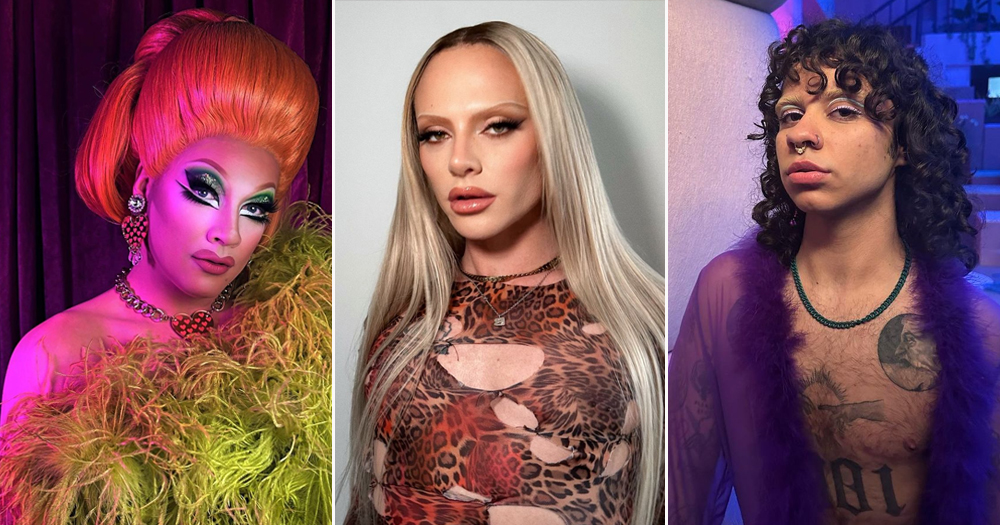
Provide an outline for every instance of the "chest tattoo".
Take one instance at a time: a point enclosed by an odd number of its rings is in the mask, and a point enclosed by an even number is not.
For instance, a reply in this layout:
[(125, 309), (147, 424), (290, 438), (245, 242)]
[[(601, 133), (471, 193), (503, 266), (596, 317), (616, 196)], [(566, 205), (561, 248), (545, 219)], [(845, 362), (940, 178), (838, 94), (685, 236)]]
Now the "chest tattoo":
[[(833, 484), (836, 497), (836, 507), (845, 509), (855, 515), (863, 512), (872, 510), (866, 495), (864, 485), (865, 472), (859, 464), (847, 458), (839, 458), (830, 462)], [(877, 474), (882, 489), (886, 513), (893, 516), (899, 516), (905, 507), (898, 504), (893, 487), (892, 476), (892, 469), (884, 463), (881, 468), (869, 472)], [(848, 490), (853, 497), (848, 497)]]
[(878, 341), (878, 356), (883, 370), (888, 378), (899, 387), (909, 391), (919, 392), (936, 388), (940, 369), (935, 343), (932, 338), (923, 333), (915, 314), (901, 314), (888, 321), (881, 331)]
[[(893, 469), (887, 464), (880, 461), (873, 464), (881, 467), (874, 469), (870, 462), (859, 463), (857, 458), (843, 457), (841, 451), (850, 445), (852, 426), (861, 421), (889, 422), (887, 402), (882, 395), (874, 394), (878, 399), (857, 399), (857, 394), (851, 395), (825, 366), (821, 365), (818, 369), (803, 371), (799, 385), (804, 416), (815, 437), (818, 450), (823, 456), (835, 508), (845, 510), (854, 515), (871, 511), (883, 511), (891, 516), (900, 516), (907, 506), (899, 502), (893, 482)], [(931, 390), (937, 386), (940, 369), (935, 342), (929, 335), (925, 335), (915, 314), (903, 313), (889, 319), (878, 333), (877, 356), (882, 373), (907, 396)], [(863, 431), (861, 427), (854, 433)]]
[(828, 371), (822, 367), (801, 379), (799, 390), (806, 419), (809, 425), (814, 431), (820, 450), (831, 450), (839, 447), (839, 443), (844, 439), (851, 425), (859, 420), (885, 421), (883, 400), (872, 400), (857, 402), (848, 402), (846, 390), (833, 379)]

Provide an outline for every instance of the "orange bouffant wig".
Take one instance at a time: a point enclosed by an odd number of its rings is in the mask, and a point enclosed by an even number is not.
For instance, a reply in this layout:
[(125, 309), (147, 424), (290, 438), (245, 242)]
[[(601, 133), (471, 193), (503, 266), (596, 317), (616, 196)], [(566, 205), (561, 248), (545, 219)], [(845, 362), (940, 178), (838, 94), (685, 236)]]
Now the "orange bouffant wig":
[(151, 176), (158, 176), (184, 148), (204, 138), (220, 136), (235, 138), (271, 153), (281, 169), (276, 198), (282, 202), (310, 147), (316, 125), (319, 102), (317, 86), (306, 64), (286, 45), (243, 19), (207, 9), (190, 9), (157, 22), (142, 37), (132, 63), (111, 84), (85, 134), (76, 159), (76, 182), (78, 193), (91, 210), (110, 221), (121, 222), (127, 213), (126, 206), (140, 162)]

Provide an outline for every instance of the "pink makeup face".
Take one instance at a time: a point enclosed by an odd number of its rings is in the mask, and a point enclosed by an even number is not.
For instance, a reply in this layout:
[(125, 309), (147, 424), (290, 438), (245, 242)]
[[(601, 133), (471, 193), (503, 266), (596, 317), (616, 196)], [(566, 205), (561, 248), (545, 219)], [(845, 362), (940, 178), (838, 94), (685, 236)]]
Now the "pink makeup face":
[(434, 56), (428, 64), (415, 91), (414, 100), (421, 165), (437, 202), (459, 234), (470, 240), (489, 240), (513, 228), (543, 220), (541, 214), (542, 179), (539, 167), (536, 134), (523, 86), (514, 65), (502, 52), (488, 45), (472, 45), (447, 49)]
[(146, 192), (149, 216), (148, 251), (155, 270), (189, 296), (197, 298), (214, 298), (243, 270), (262, 237), (266, 227), (269, 213), (275, 212), (275, 193), (279, 177), (279, 167), (272, 154), (235, 139), (217, 137), (202, 140), (190, 146), (177, 155), (162, 174), (149, 180)]
[[(799, 83), (786, 82), (775, 108), (780, 124), (776, 140), (776, 152), (783, 185), (797, 206), (804, 211), (833, 213), (881, 196), (891, 199), (894, 186), (893, 174), (896, 167), (905, 163), (905, 156), (891, 151), (892, 124), (874, 121), (865, 114), (864, 101), (869, 90), (866, 86), (857, 93), (842, 92), (834, 80), (835, 69), (823, 68), (828, 81), (826, 90), (815, 95), (807, 92), (820, 86), (818, 74), (799, 70)], [(804, 152), (798, 154), (797, 147)]]

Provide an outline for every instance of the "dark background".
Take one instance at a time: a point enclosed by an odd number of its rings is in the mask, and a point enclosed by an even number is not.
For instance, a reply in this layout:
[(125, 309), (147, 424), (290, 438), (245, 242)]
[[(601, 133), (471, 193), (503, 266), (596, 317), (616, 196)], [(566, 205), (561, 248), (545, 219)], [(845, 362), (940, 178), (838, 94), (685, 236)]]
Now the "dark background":
[(145, 29), (168, 15), (188, 8), (205, 7), (246, 18), (288, 45), (310, 66), (320, 92), (320, 115), (312, 148), (292, 187), (291, 198), (317, 202), (328, 212), (332, 211), (331, 71), (332, 3), (327, 0), (175, 0), (0, 0), (0, 388), (15, 344), (29, 330), (51, 316), (111, 288), (115, 274), (127, 263), (127, 250), (118, 225), (105, 222), (90, 211), (76, 193), (73, 170), (76, 150), (89, 122), (110, 82), (128, 65)]

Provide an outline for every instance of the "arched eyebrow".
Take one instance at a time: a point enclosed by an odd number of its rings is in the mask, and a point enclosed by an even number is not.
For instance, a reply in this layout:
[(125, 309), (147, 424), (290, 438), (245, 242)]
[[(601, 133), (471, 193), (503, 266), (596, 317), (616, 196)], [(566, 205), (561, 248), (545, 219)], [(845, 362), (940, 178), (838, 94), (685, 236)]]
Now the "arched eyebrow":
[(189, 162), (201, 162), (207, 164), (216, 170), (220, 174), (223, 176), (228, 176), (226, 170), (222, 168), (219, 164), (214, 161), (210, 159), (204, 158), (196, 159)]
[[(211, 159), (203, 158), (191, 160), (189, 164), (202, 163), (206, 164), (218, 173), (207, 173), (218, 181), (220, 193), (225, 194), (228, 186), (228, 173), (217, 163)], [(248, 199), (261, 196), (265, 192), (270, 192), (273, 200), (276, 192), (276, 186), (270, 182), (266, 182), (259, 185)], [(184, 170), (186, 174), (193, 167), (189, 167)]]
[[(524, 111), (528, 110), (527, 106), (518, 102), (512, 101), (504, 101), (476, 111), (472, 115), (472, 119), (478, 119), (485, 115), (504, 109), (518, 109)], [(419, 120), (425, 120), (424, 125), (443, 124), (447, 124), (451, 122), (448, 118), (439, 115), (428, 113), (419, 113), (415, 118)]]

